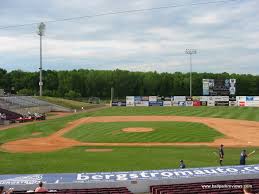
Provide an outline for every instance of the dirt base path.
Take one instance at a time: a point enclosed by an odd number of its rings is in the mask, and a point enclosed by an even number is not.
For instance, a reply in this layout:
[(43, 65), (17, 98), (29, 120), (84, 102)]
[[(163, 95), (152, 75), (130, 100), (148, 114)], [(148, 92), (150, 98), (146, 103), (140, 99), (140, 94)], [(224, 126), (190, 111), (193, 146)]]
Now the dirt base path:
[[(259, 122), (252, 121), (238, 120), (229, 119), (211, 118), (194, 117), (180, 116), (110, 116), (108, 117), (89, 117), (80, 119), (69, 123), (66, 127), (47, 137), (37, 138), (31, 138), (8, 142), (2, 145), (1, 144), (1, 148), (9, 152), (47, 152), (54, 151), (75, 146), (141, 146), (145, 147), (150, 146), (199, 146), (203, 145), (210, 146), (219, 146), (221, 143), (229, 147), (236, 147), (259, 146)], [(135, 122), (137, 121), (160, 121), (158, 122), (167, 121), (190, 122), (202, 123), (208, 126), (217, 130), (225, 135), (225, 137), (217, 139), (213, 142), (207, 142), (187, 143), (189, 142), (181, 143), (159, 143), (161, 142), (143, 143), (98, 143), (82, 142), (62, 137), (66, 133), (71, 130), (80, 125), (88, 123), (101, 122)]]

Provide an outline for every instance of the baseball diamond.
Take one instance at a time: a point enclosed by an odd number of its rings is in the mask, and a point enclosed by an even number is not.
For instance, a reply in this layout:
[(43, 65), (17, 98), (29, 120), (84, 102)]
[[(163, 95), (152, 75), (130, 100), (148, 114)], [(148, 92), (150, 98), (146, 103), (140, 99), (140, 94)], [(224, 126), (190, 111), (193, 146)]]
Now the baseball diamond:
[[(4, 130), (0, 131), (2, 141), (0, 157), (2, 161), (9, 160), (8, 165), (4, 162), (0, 164), (2, 173), (11, 173), (16, 172), (20, 173), (37, 172), (68, 172), (72, 164), (74, 169), (92, 172), (97, 170), (110, 171), (138, 169), (136, 170), (152, 169), (171, 168), (177, 165), (179, 158), (184, 159), (190, 167), (212, 166), (217, 164), (217, 158), (213, 153), (220, 144), (224, 144), (226, 149), (227, 157), (224, 162), (229, 165), (237, 164), (239, 150), (245, 147), (254, 151), (258, 145), (258, 135), (257, 131), (259, 127), (258, 109), (254, 108), (222, 107), (113, 107), (89, 113), (83, 113), (68, 115), (64, 117)], [(154, 130), (140, 133), (136, 132), (127, 133), (122, 130), (126, 128), (151, 128)], [(248, 159), (249, 164), (259, 163), (257, 154)], [(30, 165), (23, 164), (24, 157), (30, 158)], [(42, 158), (48, 161), (48, 166), (43, 162)], [(8, 166), (14, 162), (16, 165)], [(122, 160), (127, 156), (127, 161)], [(104, 157), (106, 162), (101, 162)], [(58, 164), (53, 161), (60, 161)]]

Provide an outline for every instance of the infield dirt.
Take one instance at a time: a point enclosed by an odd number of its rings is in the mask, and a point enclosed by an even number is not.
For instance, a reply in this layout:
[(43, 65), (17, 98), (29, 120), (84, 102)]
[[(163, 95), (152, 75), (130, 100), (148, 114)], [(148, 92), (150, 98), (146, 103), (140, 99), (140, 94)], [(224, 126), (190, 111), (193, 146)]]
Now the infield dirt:
[[(140, 147), (159, 146), (202, 146), (200, 145), (210, 146), (214, 147), (223, 144), (229, 147), (236, 147), (259, 146), (259, 122), (251, 121), (229, 119), (213, 118), (196, 117), (180, 116), (104, 116), (102, 117), (89, 117), (80, 119), (69, 123), (66, 127), (47, 137), (36, 138), (20, 139), (22, 140), (11, 141), (1, 145), (1, 148), (9, 152), (49, 152), (71, 147), (76, 146), (136, 146)], [(67, 138), (61, 136), (78, 126), (83, 124), (99, 122), (133, 122), (135, 121), (141, 122), (148, 121), (170, 121), (189, 122), (202, 123), (224, 134), (225, 137), (217, 139), (213, 142), (203, 142), (165, 143), (156, 142), (148, 143), (141, 143), (143, 142), (135, 143), (98, 143), (82, 142)]]

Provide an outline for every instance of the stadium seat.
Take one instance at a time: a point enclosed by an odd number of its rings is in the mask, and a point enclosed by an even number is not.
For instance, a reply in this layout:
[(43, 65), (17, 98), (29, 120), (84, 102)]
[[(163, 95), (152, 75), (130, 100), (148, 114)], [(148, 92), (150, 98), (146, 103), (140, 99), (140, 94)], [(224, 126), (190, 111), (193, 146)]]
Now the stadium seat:
[[(48, 193), (49, 194), (133, 194), (125, 187), (120, 187), (116, 188), (101, 188), (83, 189), (53, 189), (53, 191), (45, 192), (44, 193), (44, 194)], [(28, 194), (28, 192), (26, 191), (14, 191), (13, 194)], [(34, 194), (34, 192), (29, 192), (32, 194)], [(40, 194), (42, 193), (38, 193), (36, 194)]]
[(185, 184), (178, 184), (164, 185), (160, 185), (150, 186), (150, 192), (153, 194), (171, 194), (169, 193), (176, 194), (184, 193), (203, 194), (207, 193), (214, 194), (225, 194), (229, 193), (234, 194), (242, 194), (244, 189), (240, 188), (220, 188), (222, 189), (216, 188), (202, 188), (201, 185), (248, 185), (252, 185), (252, 190), (255, 194), (259, 192), (259, 179), (247, 179), (245, 180), (230, 180), (226, 181), (206, 182), (195, 183)]

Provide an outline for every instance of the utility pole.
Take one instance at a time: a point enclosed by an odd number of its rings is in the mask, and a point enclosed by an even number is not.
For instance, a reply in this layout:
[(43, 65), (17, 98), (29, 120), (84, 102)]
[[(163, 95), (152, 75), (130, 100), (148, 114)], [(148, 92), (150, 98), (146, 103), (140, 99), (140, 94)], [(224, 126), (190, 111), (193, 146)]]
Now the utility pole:
[(42, 36), (44, 35), (45, 31), (45, 27), (46, 27), (44, 23), (42, 22), (41, 22), (38, 27), (38, 31), (37, 33), (40, 37), (40, 66), (39, 70), (40, 72), (39, 85), (40, 89), (39, 91), (39, 95), (42, 96), (42, 89), (43, 85), (42, 76)]
[(112, 86), (111, 91), (111, 103), (110, 103), (112, 107), (112, 104), (114, 96), (114, 88)]
[(190, 97), (192, 97), (192, 55), (197, 53), (197, 50), (195, 49), (186, 49), (185, 53), (189, 55), (190, 55)]

